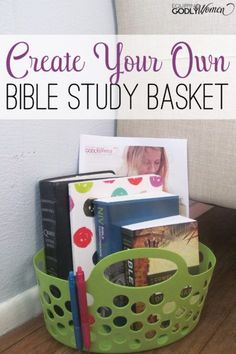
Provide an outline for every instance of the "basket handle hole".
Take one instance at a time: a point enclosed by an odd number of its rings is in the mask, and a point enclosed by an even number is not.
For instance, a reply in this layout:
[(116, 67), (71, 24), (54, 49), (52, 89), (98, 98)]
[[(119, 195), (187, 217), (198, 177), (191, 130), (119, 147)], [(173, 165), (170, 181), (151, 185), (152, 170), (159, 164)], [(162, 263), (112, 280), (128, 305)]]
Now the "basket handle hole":
[(176, 274), (177, 270), (177, 266), (174, 262), (169, 260), (156, 257), (149, 258), (145, 257), (146, 258), (138, 258), (130, 259), (123, 261), (116, 262), (108, 266), (104, 271), (104, 276), (109, 282), (123, 286), (132, 286), (139, 287), (152, 285), (156, 283), (161, 283), (172, 278)]

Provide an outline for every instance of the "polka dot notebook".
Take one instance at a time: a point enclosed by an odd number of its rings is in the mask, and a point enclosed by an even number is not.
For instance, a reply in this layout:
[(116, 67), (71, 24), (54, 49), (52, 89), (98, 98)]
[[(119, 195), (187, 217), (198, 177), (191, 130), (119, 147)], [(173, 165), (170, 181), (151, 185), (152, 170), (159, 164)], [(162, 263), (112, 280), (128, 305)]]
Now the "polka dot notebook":
[(95, 226), (92, 201), (97, 198), (109, 197), (113, 196), (132, 195), (142, 193), (158, 192), (162, 190), (162, 181), (160, 176), (156, 175), (139, 175), (141, 176), (127, 177), (119, 177), (106, 179), (94, 180), (83, 182), (74, 182), (69, 184), (70, 219), (71, 229), (72, 245), (73, 267), (75, 272), (78, 266), (80, 265), (83, 269), (87, 280), (97, 260)]

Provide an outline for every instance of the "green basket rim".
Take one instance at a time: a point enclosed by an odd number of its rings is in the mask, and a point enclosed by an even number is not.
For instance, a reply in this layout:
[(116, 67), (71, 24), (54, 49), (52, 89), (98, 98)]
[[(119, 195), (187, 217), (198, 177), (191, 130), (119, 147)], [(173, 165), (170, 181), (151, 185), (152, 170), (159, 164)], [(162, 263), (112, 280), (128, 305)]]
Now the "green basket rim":
[[(187, 265), (184, 259), (178, 254), (172, 251), (162, 249), (154, 248), (139, 248), (126, 250), (111, 254), (103, 258), (93, 269), (90, 274), (86, 281), (90, 281), (93, 276), (93, 273), (97, 265), (99, 264), (99, 268), (102, 264), (102, 268), (106, 268), (110, 265), (103, 266), (108, 263), (112, 265), (112, 259), (117, 258), (117, 263), (121, 257), (116, 257), (117, 253), (121, 256), (131, 254), (133, 254), (133, 258), (137, 258), (140, 257), (140, 253), (149, 250), (154, 250), (157, 254), (161, 252), (163, 254), (170, 255), (174, 255), (174, 258), (179, 259), (185, 263), (186, 269), (186, 274), (187, 276), (195, 278), (206, 274), (214, 268), (216, 264), (216, 258), (213, 252), (207, 246), (200, 242), (199, 243), (199, 252), (204, 251), (209, 252), (211, 260), (211, 264), (212, 264), (210, 268), (206, 270), (196, 274), (190, 274), (188, 271)], [(56, 282), (60, 281), (64, 283), (69, 281), (66, 279), (62, 279), (56, 276), (50, 275), (43, 271), (39, 268), (38, 263), (41, 257), (45, 257), (44, 252), (44, 248), (42, 248), (33, 256), (33, 262), (36, 272), (49, 277), (53, 280), (53, 278)], [(130, 286), (126, 285), (115, 284), (109, 280), (104, 276), (104, 280), (110, 284), (120, 288), (130, 288)], [(168, 279), (161, 283), (166, 283), (172, 280), (179, 272), (178, 268), (177, 271)], [(141, 288), (155, 288), (156, 284), (144, 286)], [(145, 255), (141, 256), (145, 259)], [(125, 259), (129, 259), (127, 255)]]

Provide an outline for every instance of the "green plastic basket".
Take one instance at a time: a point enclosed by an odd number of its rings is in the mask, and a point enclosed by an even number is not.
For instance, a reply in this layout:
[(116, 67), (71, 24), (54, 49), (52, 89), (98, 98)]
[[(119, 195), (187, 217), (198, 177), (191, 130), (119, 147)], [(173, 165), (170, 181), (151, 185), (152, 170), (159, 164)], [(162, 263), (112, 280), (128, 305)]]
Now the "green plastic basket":
[[(104, 258), (94, 268), (86, 283), (89, 303), (91, 346), (90, 352), (105, 353), (120, 353), (135, 352), (154, 349), (174, 342), (182, 338), (192, 331), (198, 323), (204, 303), (216, 261), (215, 257), (211, 250), (200, 243), (200, 264), (198, 275), (189, 274), (185, 261), (177, 254), (169, 251), (153, 248), (132, 249), (116, 253)], [(57, 340), (66, 345), (74, 348), (76, 347), (74, 335), (72, 316), (70, 309), (70, 295), (67, 281), (47, 275), (44, 271), (45, 267), (43, 249), (34, 256), (34, 264), (46, 326), (50, 334)], [(144, 258), (144, 257), (165, 259), (175, 263), (177, 267), (175, 274), (168, 279), (160, 283), (142, 287), (130, 287), (112, 283), (105, 277), (104, 272), (110, 265), (129, 259)]]

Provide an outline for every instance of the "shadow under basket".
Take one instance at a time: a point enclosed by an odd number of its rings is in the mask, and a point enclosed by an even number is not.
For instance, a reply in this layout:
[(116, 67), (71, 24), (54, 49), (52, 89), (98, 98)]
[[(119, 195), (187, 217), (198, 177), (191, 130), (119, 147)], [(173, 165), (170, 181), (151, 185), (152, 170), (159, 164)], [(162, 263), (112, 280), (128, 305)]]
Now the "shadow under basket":
[[(195, 275), (189, 274), (185, 261), (177, 254), (169, 251), (153, 248), (132, 249), (116, 253), (104, 258), (94, 268), (86, 283), (90, 321), (91, 352), (104, 353), (123, 353), (144, 351), (164, 346), (181, 339), (193, 330), (198, 323), (205, 300), (216, 261), (214, 254), (204, 245), (200, 243), (200, 260), (199, 273)], [(44, 250), (40, 250), (34, 257), (34, 264), (46, 326), (50, 334), (58, 341), (72, 348), (76, 348), (69, 293), (68, 281), (45, 274)], [(130, 287), (111, 283), (104, 275), (105, 270), (111, 265), (128, 259), (143, 258), (145, 257), (165, 259), (175, 263), (177, 267), (175, 274), (168, 279), (160, 283), (142, 287)]]

